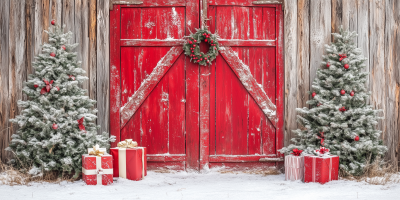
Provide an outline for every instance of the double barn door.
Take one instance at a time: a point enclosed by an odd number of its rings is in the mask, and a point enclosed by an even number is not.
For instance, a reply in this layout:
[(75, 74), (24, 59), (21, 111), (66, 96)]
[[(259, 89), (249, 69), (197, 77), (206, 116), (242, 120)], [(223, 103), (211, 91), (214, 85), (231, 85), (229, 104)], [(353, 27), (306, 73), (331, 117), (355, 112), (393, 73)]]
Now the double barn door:
[[(191, 169), (198, 170), (213, 167), (221, 167), (240, 169), (268, 168), (275, 165), (280, 156), (277, 150), (283, 146), (283, 67), (282, 43), (283, 23), (282, 8), (280, 4), (256, 4), (249, 0), (239, 0), (235, 2), (210, 0), (204, 9), (197, 0), (186, 0), (168, 1), (154, 0), (136, 4), (115, 4), (110, 11), (110, 120), (111, 134), (117, 136), (117, 142), (130, 138), (138, 142), (140, 146), (147, 147), (148, 169), (169, 169), (178, 170)], [(200, 9), (207, 13), (207, 25), (210, 31), (219, 35), (221, 48), (217, 57), (210, 66), (200, 66), (191, 62), (183, 53), (184, 37), (195, 31), (201, 25)], [(207, 50), (206, 43), (200, 46)]]

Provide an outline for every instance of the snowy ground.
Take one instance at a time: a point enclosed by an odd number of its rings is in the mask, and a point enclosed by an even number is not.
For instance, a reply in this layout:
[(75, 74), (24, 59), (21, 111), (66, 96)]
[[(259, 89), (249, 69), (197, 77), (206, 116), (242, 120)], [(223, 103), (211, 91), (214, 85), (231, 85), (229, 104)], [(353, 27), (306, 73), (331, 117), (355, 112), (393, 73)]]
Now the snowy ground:
[(41, 183), (36, 183), (31, 186), (14, 186), (0, 185), (0, 200), (29, 199), (44, 199), (103, 200), (101, 199), (116, 200), (147, 199), (199, 199), (203, 200), (214, 199), (238, 199), (242, 200), (249, 199), (266, 199), (271, 200), (278, 199), (292, 200), (310, 199), (337, 200), (354, 199), (393, 200), (400, 199), (400, 184), (393, 184), (384, 186), (372, 185), (362, 182), (345, 181), (343, 180), (330, 182), (324, 185), (316, 183), (308, 183), (284, 181), (284, 175), (270, 175), (266, 176), (240, 173), (236, 174), (229, 173), (223, 174), (216, 172), (211, 172), (204, 174), (182, 172), (168, 173), (158, 173), (150, 171), (145, 179), (137, 182), (124, 179), (115, 179), (114, 184), (109, 186), (87, 186), (81, 180), (73, 183), (67, 182), (63, 182), (59, 184)]

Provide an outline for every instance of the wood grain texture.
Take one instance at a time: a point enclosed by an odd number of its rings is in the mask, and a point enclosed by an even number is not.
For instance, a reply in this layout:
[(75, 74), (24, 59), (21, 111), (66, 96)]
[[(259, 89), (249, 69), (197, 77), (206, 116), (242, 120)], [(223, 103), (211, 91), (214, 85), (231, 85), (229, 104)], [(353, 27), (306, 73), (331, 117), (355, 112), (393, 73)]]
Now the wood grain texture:
[(11, 157), (11, 153), (4, 150), (8, 145), (10, 139), (10, 135), (9, 126), (10, 126), (9, 119), (10, 102), (9, 95), (9, 33), (9, 18), (10, 4), (9, 0), (7, 0), (0, 4), (0, 92), (0, 153), (0, 159), (4, 162)]
[[(27, 79), (26, 68), (26, 53), (25, 49), (26, 35), (25, 10), (25, 1), (10, 1), (10, 13), (9, 38), (9, 53), (8, 57), (9, 63), (9, 86), (9, 104), (10, 102), (9, 119), (14, 118), (20, 113), (21, 109), (17, 105), (17, 101), (22, 99), (26, 100), (26, 95), (22, 94), (23, 82)], [(15, 133), (18, 127), (15, 125), (10, 126), (8, 138)]]
[(26, 32), (26, 50), (25, 48), (26, 54), (26, 65), (27, 75), (33, 73), (32, 62), (34, 61), (35, 53), (34, 55), (35, 49), (34, 37), (35, 11), (35, 1), (33, 0), (26, 0), (25, 9)]
[(92, 99), (97, 100), (97, 29), (96, 31), (97, 25), (97, 13), (96, 0), (89, 0), (89, 47), (88, 52), (89, 50), (88, 67), (89, 86), (88, 90), (89, 96)]
[[(78, 61), (81, 61), (81, 65), (82, 69), (86, 71), (86, 75), (90, 80), (89, 61), (89, 6), (89, 0), (75, 0), (74, 8), (75, 12), (74, 17), (74, 26), (75, 30), (74, 33), (75, 43), (79, 44), (75, 50), (77, 51), (77, 57)], [(89, 81), (85, 81), (81, 84), (83, 89), (89, 90)], [(89, 95), (89, 92), (86, 94)]]
[(398, 156), (396, 152), (399, 142), (399, 136), (400, 132), (399, 125), (399, 104), (400, 80), (399, 76), (400, 52), (399, 53), (400, 45), (400, 40), (399, 25), (398, 23), (400, 19), (400, 2), (393, 0), (385, 0), (385, 25), (384, 46), (385, 60), (384, 71), (386, 72), (383, 77), (386, 81), (385, 101), (386, 109), (384, 110), (386, 118), (385, 120), (386, 126), (384, 129), (383, 135), (384, 143), (389, 149), (386, 155), (386, 159), (389, 160), (394, 167), (398, 168)]
[(298, 27), (297, 29), (298, 14), (298, 10), (297, 6), (298, 2), (289, 0), (286, 0), (284, 9), (285, 17), (285, 25), (284, 29), (285, 45), (284, 49), (285, 53), (285, 111), (285, 120), (284, 145), (286, 146), (290, 144), (290, 140), (293, 136), (292, 130), (296, 129), (297, 126), (296, 117), (297, 114), (295, 110), (297, 107), (297, 95), (298, 91), (296, 86), (297, 86), (298, 71), (297, 56), (298, 51), (297, 44), (298, 44), (297, 37)]
[[(109, 8), (108, 1), (97, 0), (97, 17), (96, 42), (97, 50), (96, 71), (96, 75), (97, 101), (98, 117), (97, 121), (101, 128), (98, 133), (106, 132), (110, 132), (110, 126), (109, 122), (110, 116), (110, 79), (110, 49), (110, 23)], [(119, 121), (119, 117), (115, 120)]]
[[(369, 3), (368, 1), (358, 0), (357, 3), (357, 35), (358, 33), (357, 42), (357, 46), (361, 49), (362, 53), (368, 60), (363, 63), (367, 66), (361, 71), (366, 72), (370, 72), (369, 63), (369, 46), (370, 48), (369, 41)], [(370, 75), (367, 79), (366, 86), (368, 89), (370, 86), (369, 81), (370, 79)]]
[[(63, 0), (62, 3), (62, 24), (65, 25), (65, 31), (71, 31), (71, 32), (76, 34), (75, 30), (79, 27), (75, 27), (75, 16), (74, 18), (75, 12), (75, 1), (73, 0)], [(71, 43), (75, 43), (75, 37), (72, 37), (70, 40)], [(109, 1), (104, 1), (107, 2)]]
[(53, 20), (53, 19), (57, 21), (55, 22), (61, 23), (62, 21), (62, 0), (51, 0), (50, 3), (51, 10), (50, 11), (50, 17), (49, 21)]

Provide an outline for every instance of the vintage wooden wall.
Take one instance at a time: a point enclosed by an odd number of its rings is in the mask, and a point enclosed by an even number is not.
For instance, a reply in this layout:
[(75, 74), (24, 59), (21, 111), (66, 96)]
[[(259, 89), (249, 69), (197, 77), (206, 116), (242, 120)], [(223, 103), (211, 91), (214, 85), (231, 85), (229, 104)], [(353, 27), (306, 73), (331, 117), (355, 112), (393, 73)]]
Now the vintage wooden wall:
[(399, 155), (400, 147), (399, 139), (400, 131), (400, 1), (392, 0), (285, 0), (285, 102), (285, 145), (289, 144), (293, 135), (292, 130), (297, 128), (295, 108), (306, 106), (306, 102), (309, 98), (308, 92), (315, 77), (315, 70), (321, 67), (320, 63), (324, 52), (324, 44), (332, 41), (331, 32), (336, 32), (341, 25), (346, 29), (357, 32), (359, 36), (354, 42), (361, 48), (364, 55), (368, 58), (366, 70), (370, 74), (367, 86), (372, 92), (370, 103), (377, 109), (383, 109), (383, 115), (385, 119), (381, 120), (378, 126), (383, 132), (382, 139), (389, 149), (386, 158), (397, 166), (400, 159)]
[[(297, 127), (295, 108), (305, 106), (309, 96), (307, 92), (315, 76), (315, 70), (320, 66), (321, 56), (324, 52), (324, 45), (332, 40), (330, 33), (336, 31), (341, 24), (346, 28), (358, 32), (359, 36), (355, 41), (369, 59), (366, 70), (371, 72), (370, 79), (367, 85), (372, 91), (370, 102), (377, 108), (383, 109), (385, 118), (378, 126), (384, 131), (382, 137), (389, 148), (387, 158), (397, 164), (399, 159), (400, 109), (400, 72), (399, 68), (400, 60), (400, 2), (396, 0), (285, 0), (285, 89), (285, 144), (288, 144), (293, 135), (291, 131)], [(11, 125), (8, 120), (15, 117), (20, 111), (16, 103), (18, 99), (26, 99), (21, 90), (23, 82), (32, 71), (31, 63), (35, 55), (40, 52), (40, 45), (47, 40), (47, 35), (42, 31), (49, 27), (51, 19), (56, 19), (57, 23), (66, 24), (66, 29), (73, 32), (76, 36), (71, 41), (81, 43), (77, 49), (79, 57), (82, 61), (82, 66), (87, 72), (89, 81), (82, 86), (88, 90), (89, 97), (97, 100), (98, 116), (98, 122), (102, 127), (101, 131), (109, 131), (109, 0), (2, 0), (0, 5), (0, 156), (3, 162), (12, 155), (4, 151), (17, 127)]]

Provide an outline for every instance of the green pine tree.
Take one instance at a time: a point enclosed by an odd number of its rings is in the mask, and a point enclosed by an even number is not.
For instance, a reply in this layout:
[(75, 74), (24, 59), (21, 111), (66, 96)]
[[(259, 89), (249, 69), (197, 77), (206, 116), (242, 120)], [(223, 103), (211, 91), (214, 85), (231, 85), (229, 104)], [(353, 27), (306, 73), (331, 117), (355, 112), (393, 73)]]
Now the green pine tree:
[(287, 154), (295, 148), (302, 149), (307, 153), (311, 154), (322, 145), (322, 138), (324, 138), (323, 146), (330, 149), (330, 153), (340, 157), (340, 169), (348, 172), (353, 175), (361, 175), (368, 160), (372, 162), (378, 157), (382, 156), (388, 150), (380, 138), (381, 131), (376, 129), (377, 120), (382, 118), (377, 116), (382, 110), (373, 110), (372, 106), (367, 104), (367, 100), (370, 95), (365, 86), (369, 74), (361, 71), (365, 66), (366, 58), (362, 55), (361, 50), (354, 45), (353, 38), (358, 35), (354, 32), (348, 32), (341, 29), (339, 34), (333, 32), (334, 42), (330, 45), (326, 45), (326, 55), (324, 55), (322, 64), (324, 69), (318, 69), (316, 77), (312, 85), (312, 89), (309, 93), (312, 97), (307, 103), (311, 108), (298, 108), (295, 110), (299, 113), (297, 120), (303, 128), (294, 130), (297, 137), (291, 140), (295, 143), (279, 151)]
[[(81, 62), (77, 60), (77, 54), (73, 49), (79, 44), (68, 44), (69, 39), (72, 37), (72, 32), (64, 33), (63, 29), (57, 26), (53, 26), (50, 31), (46, 31), (49, 35), (49, 44), (45, 43), (42, 47), (42, 52), (35, 59), (33, 63), (34, 73), (29, 75), (28, 80), (24, 84), (23, 92), (29, 97), (27, 101), (18, 101), (18, 106), (23, 108), (20, 114), (10, 121), (19, 125), (19, 129), (16, 134), (12, 135), (12, 140), (9, 147), (5, 149), (11, 151), (15, 154), (15, 158), (9, 161), (15, 166), (19, 168), (29, 168), (29, 173), (37, 175), (47, 171), (74, 172), (76, 178), (81, 170), (81, 155), (87, 153), (88, 148), (98, 143), (101, 147), (108, 147), (111, 141), (115, 141), (115, 136), (109, 137), (105, 132), (101, 135), (97, 135), (97, 129), (101, 127), (95, 124), (97, 110), (93, 108), (96, 102), (85, 95), (87, 91), (81, 88), (79, 84), (88, 79), (85, 75), (86, 72), (81, 68)], [(79, 123), (79, 120), (84, 123)]]

